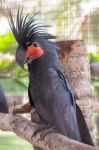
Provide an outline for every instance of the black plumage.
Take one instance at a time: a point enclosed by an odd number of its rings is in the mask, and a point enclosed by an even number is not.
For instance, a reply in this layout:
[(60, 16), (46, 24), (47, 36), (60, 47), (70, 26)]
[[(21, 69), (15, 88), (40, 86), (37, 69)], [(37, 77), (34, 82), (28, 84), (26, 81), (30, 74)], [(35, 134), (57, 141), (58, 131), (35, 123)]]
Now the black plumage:
[(19, 9), (17, 15), (16, 19), (14, 21), (12, 15), (10, 10), (9, 9), (9, 14), (8, 19), (10, 27), (13, 33), (15, 38), (19, 45), (21, 45), (25, 47), (28, 42), (31, 44), (34, 40), (35, 41), (36, 38), (41, 38), (52, 39), (56, 37), (52, 35), (46, 32), (45, 32), (44, 28), (46, 27), (50, 27), (49, 26), (41, 24), (42, 23), (37, 23), (37, 20), (36, 15), (38, 14), (34, 14), (34, 15), (28, 13), (28, 14), (24, 16), (23, 13), (23, 9)]
[(0, 112), (4, 113), (8, 113), (8, 109), (7, 100), (4, 93), (3, 89), (2, 89), (0, 85)]
[[(24, 66), (24, 62), (26, 55), (27, 49), (29, 45), (33, 45), (34, 42), (39, 44), (39, 48), (40, 46), (43, 50), (45, 54), (40, 57), (35, 59), (28, 64), (29, 76), (29, 86), (28, 91), (29, 95), (30, 103), (35, 106), (38, 113), (41, 118), (46, 125), (51, 124), (49, 125), (55, 126), (58, 132), (68, 137), (85, 143), (90, 145), (94, 145), (92, 140), (87, 126), (81, 111), (79, 107), (76, 104), (76, 102), (73, 91), (70, 84), (65, 76), (64, 76), (60, 67), (57, 51), (58, 47), (54, 43), (49, 40), (54, 38), (55, 37), (50, 34), (45, 32), (43, 28), (41, 27), (46, 27), (35, 22), (35, 15), (33, 16), (29, 14), (25, 16), (23, 15), (22, 10), (18, 10), (16, 21), (16, 24), (14, 23), (13, 18), (11, 12), (9, 14), (9, 23), (13, 33), (18, 43), (18, 48), (16, 52), (16, 59), (19, 65), (22, 67)], [(86, 134), (82, 134), (85, 130)], [(86, 135), (87, 139), (83, 137)]]

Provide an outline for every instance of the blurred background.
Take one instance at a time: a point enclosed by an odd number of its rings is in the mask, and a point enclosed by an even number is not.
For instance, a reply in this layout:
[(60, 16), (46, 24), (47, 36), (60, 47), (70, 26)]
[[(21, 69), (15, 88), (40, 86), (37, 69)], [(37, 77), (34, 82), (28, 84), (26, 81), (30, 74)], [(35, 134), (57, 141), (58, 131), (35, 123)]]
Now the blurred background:
[[(63, 41), (67, 40), (80, 39), (84, 40), (87, 44), (88, 56), (90, 60), (90, 64), (92, 64), (96, 61), (98, 65), (99, 57), (99, 1), (95, 0), (0, 0), (0, 85), (1, 85), (6, 97), (7, 101), (9, 107), (19, 104), (24, 103), (28, 101), (27, 92), (27, 87), (28, 83), (27, 72), (19, 68), (15, 61), (14, 54), (15, 56), (15, 50), (17, 46), (17, 44), (10, 30), (7, 19), (7, 9), (10, 7), (13, 13), (13, 16), (15, 16), (18, 8), (20, 6), (24, 8), (24, 13), (30, 12), (33, 13), (38, 13), (38, 17), (40, 21), (41, 22), (48, 25), (51, 25), (50, 29), (49, 27), (47, 31), (57, 36), (57, 41)], [(12, 133), (8, 132), (1, 132), (0, 130), (0, 150), (19, 150), (24, 147), (24, 150), (32, 150), (32, 146), (28, 143), (24, 141)], [(92, 73), (92, 87), (93, 101), (95, 98), (95, 102), (99, 103), (99, 71), (98, 71), (97, 75)], [(97, 112), (98, 113), (93, 113), (93, 118), (95, 126), (95, 140), (96, 142), (98, 146), (99, 144), (99, 113)], [(97, 70), (99, 70), (99, 64), (96, 69)]]

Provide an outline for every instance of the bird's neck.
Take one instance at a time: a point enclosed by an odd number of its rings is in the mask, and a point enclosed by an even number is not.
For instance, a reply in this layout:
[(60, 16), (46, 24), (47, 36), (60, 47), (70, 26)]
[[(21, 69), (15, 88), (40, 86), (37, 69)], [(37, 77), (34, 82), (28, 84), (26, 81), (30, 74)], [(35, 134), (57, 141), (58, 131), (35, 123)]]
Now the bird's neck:
[(46, 55), (39, 59), (33, 61), (29, 66), (29, 72), (31, 73), (35, 73), (33, 74), (38, 73), (42, 72), (43, 73), (47, 71), (45, 70), (48, 70), (50, 68), (54, 68), (55, 66), (59, 66), (59, 61), (57, 56), (53, 55), (47, 55), (46, 53)]

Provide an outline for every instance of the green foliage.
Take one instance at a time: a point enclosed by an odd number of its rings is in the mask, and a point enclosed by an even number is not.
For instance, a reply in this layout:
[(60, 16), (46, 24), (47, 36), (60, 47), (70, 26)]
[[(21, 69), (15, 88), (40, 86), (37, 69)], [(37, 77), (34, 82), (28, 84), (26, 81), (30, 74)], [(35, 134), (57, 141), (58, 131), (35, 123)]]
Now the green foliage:
[(4, 53), (8, 53), (9, 51), (10, 54), (14, 54), (15, 53), (15, 49), (17, 44), (16, 45), (15, 39), (12, 33), (8, 33), (0, 37), (0, 52)]
[(99, 94), (99, 77), (96, 78), (92, 80), (93, 91), (93, 95), (98, 96)]
[(14, 70), (15, 65), (15, 61), (14, 60), (12, 61), (6, 58), (4, 59), (0, 62), (0, 72), (8, 72), (12, 70), (13, 68)]
[[(14, 60), (12, 63), (5, 62), (0, 69), (1, 72), (0, 73), (3, 77), (2, 76), (2, 80), (0, 80), (0, 84), (2, 85), (4, 90), (8, 93), (16, 95), (20, 95), (20, 94), (25, 92), (27, 91), (28, 81), (27, 75), (27, 71), (23, 70), (19, 67), (18, 66)], [(9, 68), (8, 66), (9, 64)]]
[(96, 54), (90, 53), (88, 54), (90, 61), (90, 63), (93, 63), (99, 61), (99, 54), (98, 53)]
[(9, 132), (6, 131), (6, 132), (3, 131), (2, 133), (0, 130), (0, 150), (22, 150), (20, 149), (27, 150), (33, 150), (33, 149), (32, 145), (25, 140), (24, 140), (21, 138), (17, 136), (13, 133)]
[(8, 77), (10, 78), (2, 78), (2, 80), (0, 80), (0, 86), (1, 84), (4, 90), (5, 91), (10, 94), (13, 95), (23, 95), (26, 91), (27, 93), (28, 79), (26, 78), (20, 78), (16, 79), (18, 78)]
[[(16, 94), (20, 94), (20, 90), (22, 92), (26, 92), (28, 83), (27, 75), (27, 71), (22, 69), (19, 67), (14, 59), (16, 47), (17, 45), (15, 41), (14, 37), (11, 32), (7, 34), (0, 37), (0, 44), (1, 42), (0, 47), (1, 56), (0, 63), (0, 75), (2, 76), (2, 80), (0, 80), (0, 84), (3, 86), (4, 90), (8, 92), (9, 93)], [(8, 53), (8, 55), (3, 55), (7, 53)], [(10, 86), (7, 86), (8, 85)]]

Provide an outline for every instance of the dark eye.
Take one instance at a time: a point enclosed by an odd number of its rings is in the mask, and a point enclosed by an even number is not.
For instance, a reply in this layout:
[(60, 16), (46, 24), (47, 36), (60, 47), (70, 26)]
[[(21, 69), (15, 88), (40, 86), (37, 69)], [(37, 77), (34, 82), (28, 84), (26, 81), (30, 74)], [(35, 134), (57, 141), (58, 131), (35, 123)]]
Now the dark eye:
[(31, 44), (32, 43), (28, 42), (26, 43), (26, 47), (30, 46)]
[(34, 47), (38, 47), (39, 45), (39, 43), (38, 42), (34, 42), (33, 45)]

